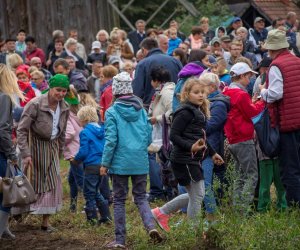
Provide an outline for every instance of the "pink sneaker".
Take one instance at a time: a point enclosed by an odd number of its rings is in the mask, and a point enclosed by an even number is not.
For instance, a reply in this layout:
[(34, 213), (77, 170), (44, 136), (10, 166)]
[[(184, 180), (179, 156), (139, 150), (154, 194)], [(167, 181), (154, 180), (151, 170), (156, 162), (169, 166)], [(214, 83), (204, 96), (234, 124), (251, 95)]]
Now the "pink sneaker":
[(156, 208), (151, 210), (153, 216), (155, 220), (160, 227), (162, 229), (167, 232), (171, 231), (170, 230), (170, 229), (168, 225), (169, 217), (171, 216), (161, 213), (160, 209), (158, 207)]

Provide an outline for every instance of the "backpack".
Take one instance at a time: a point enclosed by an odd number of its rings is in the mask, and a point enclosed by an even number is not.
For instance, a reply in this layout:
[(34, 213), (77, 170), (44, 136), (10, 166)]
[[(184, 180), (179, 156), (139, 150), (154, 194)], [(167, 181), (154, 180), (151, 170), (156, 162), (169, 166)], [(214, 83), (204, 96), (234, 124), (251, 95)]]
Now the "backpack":
[(173, 113), (177, 110), (180, 105), (180, 95), (183, 87), (185, 83), (188, 78), (180, 78), (177, 83), (175, 87), (174, 93), (173, 97), (172, 106)]

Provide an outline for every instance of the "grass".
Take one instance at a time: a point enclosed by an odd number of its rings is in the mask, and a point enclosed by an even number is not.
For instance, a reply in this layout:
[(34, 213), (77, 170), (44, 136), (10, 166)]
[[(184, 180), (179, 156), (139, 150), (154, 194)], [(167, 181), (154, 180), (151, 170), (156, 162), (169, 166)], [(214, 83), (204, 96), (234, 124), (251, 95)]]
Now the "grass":
[[(274, 209), (264, 214), (256, 213), (251, 216), (245, 217), (235, 212), (229, 204), (231, 203), (225, 198), (223, 207), (218, 211), (217, 218), (217, 223), (207, 229), (204, 225), (202, 217), (193, 227), (184, 214), (176, 213), (171, 220), (171, 232), (164, 235), (165, 241), (160, 244), (151, 243), (143, 227), (137, 208), (131, 200), (131, 192), (126, 204), (126, 211), (127, 245), (129, 249), (145, 249), (149, 250), (164, 249), (228, 249), (232, 250), (247, 249), (300, 249), (300, 212), (296, 209), (291, 209), (285, 212), (278, 212)], [(103, 249), (105, 244), (114, 239), (114, 232), (113, 225), (91, 226), (86, 223), (85, 214), (79, 212), (76, 214), (69, 213), (69, 189), (67, 181), (68, 166), (66, 162), (62, 162), (61, 171), (63, 181), (64, 201), (64, 205), (61, 212), (51, 217), (51, 224), (59, 230), (57, 232), (49, 234), (44, 233), (39, 230), (40, 220), (39, 216), (28, 215), (20, 225), (15, 222), (11, 222), (11, 228), (18, 238), (15, 242), (7, 241), (0, 243), (0, 249)], [(84, 202), (82, 196), (79, 200), (78, 208), (83, 208)], [(207, 230), (206, 237), (203, 237), (203, 229)], [(151, 207), (155, 207), (161, 204), (151, 204)], [(226, 193), (231, 194), (230, 187)]]

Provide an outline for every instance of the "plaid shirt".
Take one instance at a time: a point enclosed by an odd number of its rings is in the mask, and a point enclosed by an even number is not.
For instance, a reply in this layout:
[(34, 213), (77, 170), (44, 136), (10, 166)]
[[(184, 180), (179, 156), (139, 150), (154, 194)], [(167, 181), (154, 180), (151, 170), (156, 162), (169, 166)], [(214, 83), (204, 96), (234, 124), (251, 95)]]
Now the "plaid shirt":
[(48, 82), (52, 76), (52, 74), (47, 70), (43, 68), (41, 70), (43, 73), (45, 77), (45, 80)]

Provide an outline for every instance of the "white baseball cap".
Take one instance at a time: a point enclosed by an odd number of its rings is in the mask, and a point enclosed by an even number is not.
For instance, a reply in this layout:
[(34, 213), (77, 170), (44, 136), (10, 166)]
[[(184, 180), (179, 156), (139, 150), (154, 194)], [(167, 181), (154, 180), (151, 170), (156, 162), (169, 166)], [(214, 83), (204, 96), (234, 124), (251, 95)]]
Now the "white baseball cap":
[(94, 41), (92, 44), (92, 49), (97, 49), (95, 48), (101, 49), (101, 43), (98, 41)]
[(239, 62), (239, 63), (234, 64), (231, 69), (230, 71), (230, 75), (233, 76), (237, 76), (250, 72), (256, 74), (258, 74), (258, 72), (252, 70), (249, 66), (249, 65), (243, 62)]

